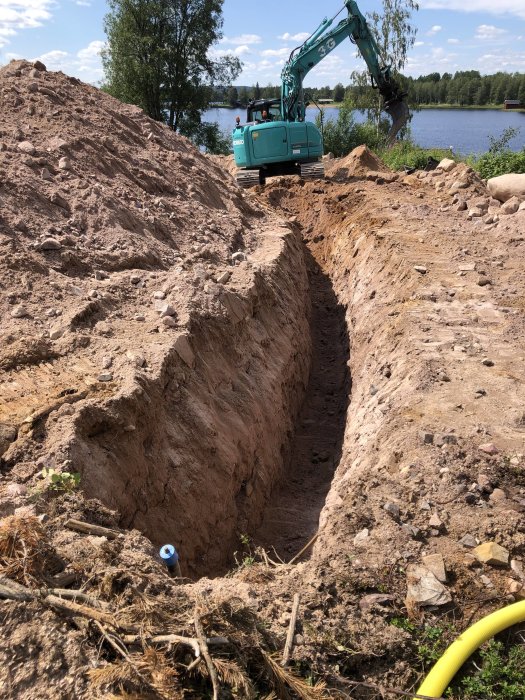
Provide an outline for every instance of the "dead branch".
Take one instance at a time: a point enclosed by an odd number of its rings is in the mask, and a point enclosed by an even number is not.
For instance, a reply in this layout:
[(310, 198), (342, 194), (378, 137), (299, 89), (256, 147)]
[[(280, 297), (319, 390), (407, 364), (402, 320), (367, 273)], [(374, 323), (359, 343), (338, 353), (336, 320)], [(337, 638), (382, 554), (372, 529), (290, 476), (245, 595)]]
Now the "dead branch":
[(101, 526), (73, 519), (69, 519), (64, 525), (65, 527), (82, 533), (105, 537), (109, 539), (116, 539), (120, 534), (118, 531)]
[(213, 688), (213, 700), (218, 700), (219, 692), (219, 682), (216, 669), (210, 656), (203, 627), (199, 615), (198, 609), (196, 607), (194, 617), (194, 624), (201, 651), (208, 668)]
[(131, 635), (124, 635), (122, 639), (125, 644), (133, 644), (145, 642), (149, 644), (180, 644), (191, 647), (193, 648), (196, 658), (200, 657), (201, 651), (199, 644), (198, 639), (194, 638), (186, 637), (174, 634), (160, 635), (150, 637), (146, 635), (142, 636), (137, 634)]
[(318, 531), (301, 550), (288, 562), (289, 565), (294, 564), (316, 541), (319, 535)]
[(282, 666), (285, 667), (289, 662), (292, 654), (295, 630), (297, 619), (300, 600), (300, 595), (296, 593), (293, 599), (292, 611), (285, 645), (283, 653)]

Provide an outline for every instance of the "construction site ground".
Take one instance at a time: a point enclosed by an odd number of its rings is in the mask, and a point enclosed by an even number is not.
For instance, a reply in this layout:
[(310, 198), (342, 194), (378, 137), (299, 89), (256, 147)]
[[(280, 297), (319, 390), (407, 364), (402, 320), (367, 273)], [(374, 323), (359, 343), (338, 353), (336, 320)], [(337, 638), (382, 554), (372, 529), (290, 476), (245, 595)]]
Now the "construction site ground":
[[(243, 192), (233, 181), (229, 159), (208, 158), (177, 134), (98, 90), (36, 64), (18, 60), (0, 70), (0, 614), (0, 689), (4, 698), (207, 698), (216, 690), (220, 698), (393, 698), (396, 691), (414, 692), (425, 671), (416, 641), (430, 625), (452, 638), (477, 619), (521, 597), (524, 583), (525, 437), (524, 341), (525, 209), (509, 214), (468, 166), (456, 162), (429, 172), (392, 173), (364, 147), (327, 163), (326, 181), (306, 182), (292, 175)], [(171, 578), (157, 551), (168, 542), (178, 547), (182, 579)], [(295, 595), (300, 599), (289, 665), (281, 665)]]

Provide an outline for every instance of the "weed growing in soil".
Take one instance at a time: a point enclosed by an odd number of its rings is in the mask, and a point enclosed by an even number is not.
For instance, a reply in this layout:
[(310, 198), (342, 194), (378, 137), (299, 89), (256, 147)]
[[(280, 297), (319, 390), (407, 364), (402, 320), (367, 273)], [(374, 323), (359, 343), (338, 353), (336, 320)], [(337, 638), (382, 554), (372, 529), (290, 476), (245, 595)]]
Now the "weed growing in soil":
[(395, 617), (390, 620), (390, 624), (407, 632), (411, 635), (417, 664), (423, 671), (427, 671), (442, 655), (457, 634), (455, 627), (451, 624), (426, 625), (422, 626), (414, 623), (407, 618), (403, 617)]
[(478, 653), (470, 665), (473, 666), (473, 671), (459, 681), (455, 690), (451, 691), (450, 697), (459, 700), (470, 700), (475, 698), (482, 700), (522, 700), (525, 696), (525, 646), (521, 644), (511, 646), (507, 648), (501, 641), (490, 640)]
[(80, 483), (80, 473), (58, 472), (51, 468), (43, 468), (41, 474), (42, 478), (47, 480), (47, 490), (59, 492), (68, 492), (77, 488)]
[(509, 127), (505, 129), (500, 137), (489, 136), (489, 151), (477, 157), (472, 157), (469, 161), (473, 168), (477, 170), (482, 178), (490, 178), (509, 173), (525, 173), (525, 148), (518, 152), (514, 152), (509, 149), (508, 145), (511, 139), (518, 135), (520, 128)]

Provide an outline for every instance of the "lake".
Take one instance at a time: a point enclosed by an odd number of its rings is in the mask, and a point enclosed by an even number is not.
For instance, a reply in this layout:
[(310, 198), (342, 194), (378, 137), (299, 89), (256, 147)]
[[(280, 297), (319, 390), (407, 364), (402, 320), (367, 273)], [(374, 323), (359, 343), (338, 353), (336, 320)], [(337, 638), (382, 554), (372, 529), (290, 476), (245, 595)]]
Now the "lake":
[[(512, 150), (518, 151), (525, 147), (525, 113), (500, 110), (426, 109), (413, 113), (411, 124), (411, 132), (413, 140), (422, 147), (427, 148), (437, 147), (442, 148), (452, 147), (455, 153), (466, 154), (487, 152), (489, 145), (489, 136), (499, 137), (505, 128), (512, 127), (520, 128), (520, 133), (508, 144)], [(235, 118), (238, 114), (244, 121), (246, 110), (242, 109), (216, 108), (207, 111), (203, 116), (206, 121), (218, 122), (221, 129), (229, 132), (235, 125)], [(337, 119), (338, 108), (330, 107), (325, 109), (325, 119)], [(318, 110), (314, 107), (307, 108), (308, 120), (314, 121)], [(356, 121), (364, 121), (364, 115), (356, 112)]]

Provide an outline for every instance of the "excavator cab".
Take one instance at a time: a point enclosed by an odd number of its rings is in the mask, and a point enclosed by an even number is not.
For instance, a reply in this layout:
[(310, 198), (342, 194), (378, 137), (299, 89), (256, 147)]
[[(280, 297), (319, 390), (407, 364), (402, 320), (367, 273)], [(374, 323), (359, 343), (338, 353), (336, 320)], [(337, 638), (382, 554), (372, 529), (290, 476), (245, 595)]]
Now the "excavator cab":
[(267, 121), (277, 121), (282, 120), (281, 109), (281, 100), (278, 98), (274, 99), (265, 99), (253, 100), (248, 104), (247, 113), (247, 123), (259, 123)]

